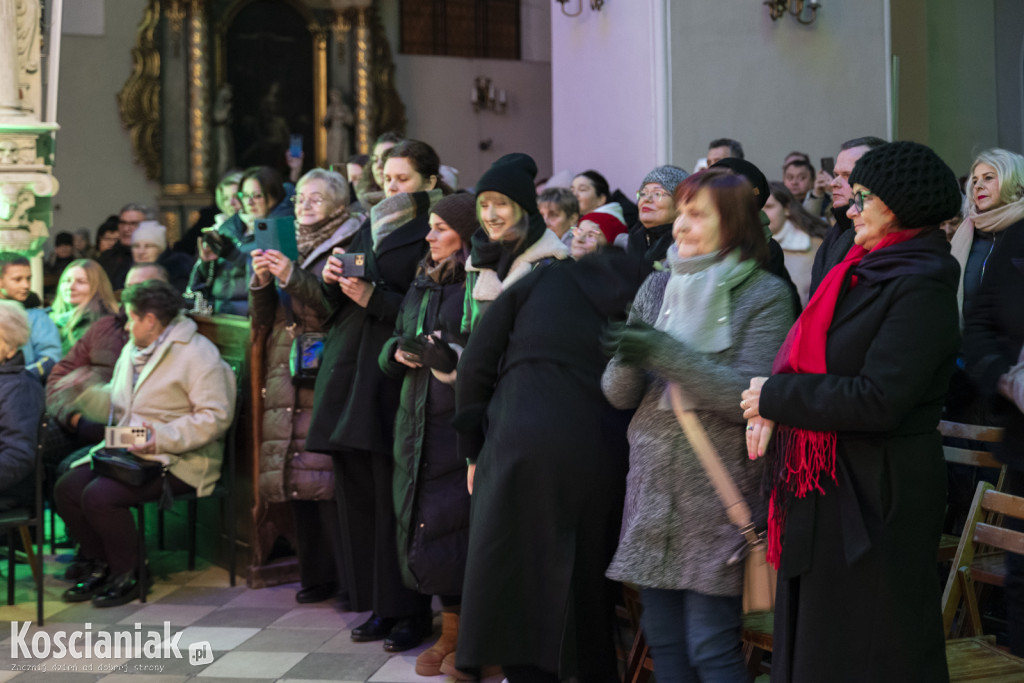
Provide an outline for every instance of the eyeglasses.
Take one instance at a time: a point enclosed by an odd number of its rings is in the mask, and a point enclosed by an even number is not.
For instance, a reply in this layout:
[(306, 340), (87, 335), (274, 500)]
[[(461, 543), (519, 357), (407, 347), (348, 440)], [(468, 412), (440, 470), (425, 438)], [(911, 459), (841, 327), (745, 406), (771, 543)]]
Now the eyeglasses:
[(308, 203), (314, 207), (319, 207), (324, 203), (325, 199), (321, 194), (314, 194), (309, 196), (301, 195), (293, 195), (291, 198), (292, 203), (296, 206), (301, 206)]
[(136, 227), (140, 225), (141, 221), (131, 221), (119, 220), (119, 225), (130, 226), (134, 226)]
[(238, 191), (237, 195), (238, 199), (245, 202), (250, 200), (257, 201), (264, 199), (265, 195), (262, 193), (256, 193), (246, 194)]
[(860, 214), (864, 209), (864, 202), (865, 198), (874, 194), (874, 193), (868, 190), (861, 190), (863, 191), (854, 192), (851, 198), (852, 203)]
[(637, 192), (637, 201), (649, 200), (653, 202), (657, 202), (665, 198), (670, 196), (668, 193), (661, 190), (655, 190), (651, 192), (641, 191)]

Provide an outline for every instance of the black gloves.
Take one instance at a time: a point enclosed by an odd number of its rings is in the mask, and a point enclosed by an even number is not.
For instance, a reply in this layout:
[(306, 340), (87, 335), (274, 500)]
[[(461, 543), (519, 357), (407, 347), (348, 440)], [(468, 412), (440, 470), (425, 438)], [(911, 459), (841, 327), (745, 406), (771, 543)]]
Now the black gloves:
[(410, 361), (419, 362), (425, 367), (433, 369), (441, 373), (449, 373), (456, 369), (459, 354), (448, 344), (439, 338), (424, 334), (416, 338), (407, 339), (402, 337), (399, 342), (400, 350), (411, 355)]
[(667, 341), (669, 335), (643, 322), (633, 322), (626, 325), (616, 325), (609, 329), (608, 342), (615, 342), (615, 352), (625, 364), (640, 366), (647, 366), (650, 358), (656, 348)]

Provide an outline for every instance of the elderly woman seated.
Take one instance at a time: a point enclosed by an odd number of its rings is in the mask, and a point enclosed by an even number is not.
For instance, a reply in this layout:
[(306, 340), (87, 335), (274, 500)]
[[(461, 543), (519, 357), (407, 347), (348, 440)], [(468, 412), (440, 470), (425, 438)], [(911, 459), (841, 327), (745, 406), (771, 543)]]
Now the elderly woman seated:
[(67, 603), (91, 600), (95, 607), (122, 605), (139, 597), (143, 589), (138, 580), (138, 534), (130, 508), (140, 502), (159, 500), (166, 491), (176, 495), (194, 489), (198, 497), (209, 495), (219, 477), (223, 451), (222, 438), (230, 425), (235, 405), (235, 377), (213, 344), (199, 333), (194, 322), (180, 314), (184, 299), (172, 286), (159, 280), (131, 286), (123, 294), (130, 337), (117, 362), (108, 386), (110, 424), (145, 428), (148, 441), (128, 449), (143, 459), (163, 463), (164, 474), (140, 485), (131, 485), (89, 469), (89, 457), (84, 457), (56, 483), (55, 494), (58, 510), (91, 566), (84, 578), (62, 595)]
[(187, 285), (193, 261), (188, 255), (169, 249), (167, 241), (167, 228), (156, 221), (142, 221), (133, 233), (131, 246), (133, 265), (156, 263), (165, 269), (168, 275), (168, 281), (180, 292), (184, 292)]
[(0, 511), (31, 503), (35, 488), (28, 484), (32, 478), (37, 436), (37, 427), (44, 408), (43, 389), (36, 376), (26, 370), (23, 352), (19, 349), (29, 341), (29, 318), (20, 302), (0, 300)]

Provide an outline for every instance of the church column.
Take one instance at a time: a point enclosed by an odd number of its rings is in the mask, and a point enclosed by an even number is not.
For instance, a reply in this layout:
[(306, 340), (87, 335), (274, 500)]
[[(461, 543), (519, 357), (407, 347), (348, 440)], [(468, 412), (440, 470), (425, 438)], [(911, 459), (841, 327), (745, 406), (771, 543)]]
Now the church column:
[(209, 163), (208, 124), (210, 120), (208, 85), (209, 80), (207, 27), (203, 0), (192, 0), (190, 9), (188, 62), (190, 107), (190, 183), (192, 191), (196, 193), (204, 193), (212, 183), (208, 176)]
[(367, 14), (368, 10), (361, 7), (358, 11), (356, 27), (356, 101), (357, 105), (356, 118), (356, 149), (359, 154), (369, 154), (371, 150), (370, 93), (370, 31)]

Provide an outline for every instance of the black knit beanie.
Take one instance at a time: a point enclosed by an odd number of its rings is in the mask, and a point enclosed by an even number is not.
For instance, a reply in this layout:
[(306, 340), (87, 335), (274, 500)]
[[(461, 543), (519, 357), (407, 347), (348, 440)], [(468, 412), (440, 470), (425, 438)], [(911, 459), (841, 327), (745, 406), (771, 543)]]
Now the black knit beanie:
[(727, 157), (714, 164), (709, 168), (727, 168), (736, 174), (744, 177), (753, 187), (756, 201), (759, 209), (763, 209), (768, 200), (770, 189), (767, 179), (757, 166), (748, 161), (734, 157)]
[(494, 191), (506, 195), (522, 208), (528, 214), (537, 214), (539, 210), (536, 201), (536, 189), (534, 183), (537, 173), (537, 166), (532, 157), (523, 153), (511, 153), (500, 158), (482, 175), (475, 188), (477, 195), (485, 191)]
[(476, 204), (474, 195), (463, 192), (459, 192), (443, 198), (432, 207), (431, 212), (437, 215), (447, 223), (460, 237), (465, 246), (469, 247), (471, 235), (480, 227), (476, 215)]
[(910, 229), (937, 225), (957, 214), (962, 198), (955, 174), (929, 147), (914, 142), (900, 141), (886, 144), (869, 151), (857, 161), (849, 179), (851, 185), (860, 184), (882, 200), (893, 213), (903, 229)]

